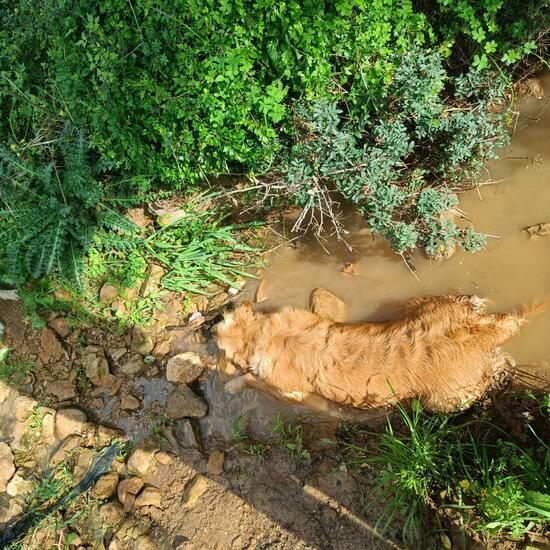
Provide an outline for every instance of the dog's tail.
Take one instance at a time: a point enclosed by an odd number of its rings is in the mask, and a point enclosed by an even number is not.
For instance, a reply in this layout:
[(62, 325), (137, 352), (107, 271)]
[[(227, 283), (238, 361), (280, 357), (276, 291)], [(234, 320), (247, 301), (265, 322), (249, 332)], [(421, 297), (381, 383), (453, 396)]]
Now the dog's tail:
[(517, 307), (514, 313), (524, 321), (524, 322), (531, 318), (539, 315), (550, 309), (550, 296), (543, 299), (538, 300), (529, 304), (522, 304)]

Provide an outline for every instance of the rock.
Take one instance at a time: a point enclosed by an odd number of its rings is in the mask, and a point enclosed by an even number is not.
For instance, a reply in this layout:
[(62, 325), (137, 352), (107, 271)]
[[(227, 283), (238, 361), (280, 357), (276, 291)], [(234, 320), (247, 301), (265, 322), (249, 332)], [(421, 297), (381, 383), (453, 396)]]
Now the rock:
[(33, 412), (37, 402), (29, 397), (22, 395), (20, 395), (15, 399), (13, 409), (16, 420), (20, 422), (25, 420), (29, 418)]
[(523, 228), (528, 233), (530, 237), (545, 237), (550, 235), (550, 223), (541, 223), (533, 225)]
[(208, 478), (201, 474), (196, 474), (189, 482), (185, 488), (182, 498), (182, 505), (186, 508), (190, 508), (194, 507), (197, 501), (202, 495), (206, 491), (208, 483)]
[(187, 309), (188, 313), (196, 313), (201, 312), (207, 310), (209, 302), (208, 297), (203, 295), (194, 295), (191, 302), (188, 305)]
[(174, 457), (169, 453), (165, 451), (158, 451), (154, 456), (155, 460), (160, 464), (165, 465), (172, 463), (174, 461)]
[(60, 337), (64, 338), (70, 334), (70, 328), (68, 323), (66, 319), (62, 317), (58, 317), (50, 321), (49, 325)]
[(126, 410), (134, 410), (139, 408), (140, 406), (140, 401), (133, 396), (129, 394), (124, 396), (121, 400), (121, 409)]
[(149, 268), (147, 278), (143, 284), (140, 292), (143, 297), (147, 297), (152, 293), (158, 292), (161, 287), (161, 280), (164, 274), (164, 271), (162, 267), (156, 264), (151, 264)]
[(118, 537), (114, 536), (109, 543), (108, 550), (125, 550), (125, 546), (121, 540)]
[(120, 370), (125, 374), (131, 375), (135, 375), (139, 373), (143, 370), (144, 366), (143, 356), (136, 354), (134, 354), (124, 363), (121, 365)]
[(18, 301), (21, 299), (15, 289), (0, 289), (0, 300), (3, 300)]
[(167, 426), (162, 429), (162, 434), (174, 449), (190, 449), (199, 450), (199, 444), (191, 423), (188, 419), (182, 419), (177, 421), (177, 426)]
[(89, 470), (91, 466), (95, 453), (92, 449), (85, 449), (80, 450), (76, 459), (73, 469), (73, 476), (78, 480), (82, 479)]
[(120, 348), (110, 348), (108, 352), (110, 356), (114, 362), (118, 362), (126, 353), (127, 349), (123, 347), (118, 347)]
[(30, 418), (25, 420), (21, 420), (13, 422), (13, 417), (11, 417), (8, 425), (9, 429), (7, 434), (9, 439), (9, 444), (13, 452), (14, 451), (30, 451), (34, 443), (35, 435), (34, 431), (31, 432), (30, 426), (34, 419)]
[(42, 418), (41, 429), (41, 435), (46, 444), (50, 445), (54, 445), (56, 441), (55, 434), (55, 418), (56, 412), (52, 409), (47, 409), (47, 410)]
[(152, 338), (146, 329), (140, 326), (135, 326), (132, 331), (132, 350), (137, 353), (143, 356), (149, 355), (153, 351), (154, 347), (154, 343)]
[(41, 353), (40, 357), (44, 364), (47, 364), (53, 361), (57, 361), (65, 356), (65, 350), (58, 340), (55, 332), (47, 327), (41, 330), (41, 336), (40, 340), (41, 344)]
[(86, 376), (94, 385), (104, 387), (109, 385), (114, 381), (114, 377), (109, 373), (109, 366), (103, 348), (96, 346), (87, 346), (83, 352), (82, 357), (82, 363)]
[(63, 288), (59, 288), (54, 291), (54, 296), (57, 301), (64, 302), (68, 302), (72, 301), (72, 299), (71, 294), (65, 289)]
[(199, 448), (199, 443), (191, 422), (187, 419), (183, 419), (177, 422), (177, 428), (175, 431), (175, 436), (178, 443), (180, 447), (185, 449), (190, 448), (198, 450)]
[(14, 457), (10, 448), (8, 444), (4, 442), (0, 442), (0, 482), (6, 483), (11, 479), (15, 472)]
[(146, 487), (139, 495), (135, 501), (134, 506), (138, 507), (149, 506), (153, 506), (159, 508), (161, 507), (161, 494), (160, 490), (152, 487)]
[(114, 471), (119, 474), (119, 478), (123, 478), (128, 477), (128, 473), (126, 464), (122, 459), (120, 456), (119, 458), (115, 459), (112, 464), (112, 471)]
[(207, 411), (207, 405), (205, 401), (194, 393), (191, 389), (186, 386), (180, 386), (178, 390), (170, 395), (166, 404), (166, 416), (172, 420), (176, 420), (188, 417), (195, 418), (200, 418), (206, 415)]
[(137, 550), (157, 550), (158, 546), (148, 535), (139, 535), (134, 541), (134, 548)]
[(155, 463), (155, 454), (158, 450), (158, 448), (150, 438), (147, 438), (134, 448), (127, 462), (127, 466), (129, 474), (144, 476)]
[(204, 370), (204, 365), (202, 359), (197, 353), (190, 351), (181, 353), (169, 359), (166, 365), (166, 376), (169, 381), (176, 384), (189, 384), (196, 380)]
[(118, 296), (118, 290), (116, 286), (105, 283), (101, 288), (99, 295), (100, 300), (102, 304), (107, 305), (111, 305), (115, 301)]
[(93, 487), (91, 491), (92, 495), (101, 500), (108, 499), (113, 496), (116, 492), (119, 481), (119, 477), (118, 473), (114, 472), (109, 472), (98, 479)]
[(153, 220), (147, 216), (143, 207), (139, 207), (137, 208), (133, 208), (126, 211), (125, 217), (138, 227), (144, 228), (152, 224)]
[(0, 381), (0, 404), (4, 403), (5, 401), (14, 399), (16, 397), (17, 393), (16, 391), (7, 384), (3, 382)]
[(20, 503), (12, 499), (7, 506), (0, 506), (0, 526), (8, 523), (12, 521), (16, 517), (22, 513), (23, 509)]
[(162, 214), (157, 217), (157, 222), (160, 227), (163, 227), (171, 225), (181, 220), (187, 216), (187, 211), (171, 207), (164, 210)]
[(121, 439), (121, 440), (125, 439), (125, 435), (123, 431), (117, 428), (113, 428), (103, 425), (99, 425), (97, 429), (97, 435), (96, 433), (97, 443), (100, 446), (104, 446), (110, 444), (114, 438)]
[[(122, 540), (127, 539), (136, 539), (138, 536), (143, 535), (150, 529), (150, 522), (143, 519), (139, 521), (130, 517), (125, 519), (116, 532), (116, 537)], [(131, 549), (136, 548), (132, 544)]]
[(138, 477), (132, 477), (123, 480), (118, 484), (117, 491), (118, 499), (123, 506), (126, 512), (130, 511), (133, 506), (136, 496), (142, 488), (144, 484), (143, 480)]
[(34, 483), (30, 480), (25, 479), (20, 475), (20, 471), (17, 471), (10, 481), (8, 483), (6, 492), (12, 497), (21, 497), (32, 492), (34, 488)]
[(154, 355), (157, 356), (163, 356), (168, 354), (170, 350), (170, 342), (167, 340), (163, 340), (159, 342), (155, 345), (154, 351)]
[(61, 445), (57, 447), (50, 459), (51, 463), (55, 465), (59, 464), (65, 460), (68, 456), (74, 454), (74, 452), (82, 446), (82, 437), (77, 435), (71, 435), (64, 440)]
[(59, 401), (63, 401), (73, 399), (77, 396), (76, 383), (68, 380), (58, 380), (47, 385), (47, 392), (51, 395), (55, 397)]
[(351, 275), (357, 275), (358, 273), (356, 266), (354, 263), (347, 263), (342, 267), (341, 272), (343, 273)]
[(214, 451), (209, 455), (207, 463), (207, 469), (210, 474), (215, 475), (220, 475), (224, 473), (224, 465), (225, 455), (223, 451)]
[(324, 288), (315, 288), (311, 294), (310, 307), (312, 312), (333, 322), (343, 322), (346, 314), (346, 304), (339, 298)]
[[(452, 242), (446, 245), (441, 244), (435, 252), (436, 253), (428, 253), (425, 249), (426, 256), (431, 259), (438, 260), (447, 260), (451, 258), (455, 254), (457, 250), (457, 246), (456, 242)], [(413, 271), (417, 271), (413, 264), (408, 261), (409, 257), (405, 256), (405, 260), (409, 266)]]
[(79, 409), (73, 408), (68, 409), (57, 410), (55, 425), (55, 434), (58, 439), (63, 439), (68, 436), (74, 434), (80, 435), (87, 429), (87, 418), (85, 413)]
[(123, 506), (118, 502), (108, 502), (102, 506), (99, 510), (99, 514), (102, 522), (104, 526), (115, 526), (119, 524), (122, 520), (125, 514)]
[(266, 287), (267, 286), (266, 279), (262, 279), (259, 284), (256, 291), (255, 298), (256, 303), (260, 303), (267, 300), (268, 299), (268, 295)]

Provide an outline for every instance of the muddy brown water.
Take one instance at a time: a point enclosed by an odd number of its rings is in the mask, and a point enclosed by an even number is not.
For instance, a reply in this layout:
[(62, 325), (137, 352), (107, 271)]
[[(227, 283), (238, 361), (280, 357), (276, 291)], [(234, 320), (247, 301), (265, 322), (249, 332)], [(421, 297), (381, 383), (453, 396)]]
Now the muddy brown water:
[[(347, 212), (345, 222), (352, 251), (334, 238), (317, 239), (304, 237), (271, 253), (263, 276), (268, 297), (259, 307), (267, 309), (288, 306), (307, 308), (311, 291), (316, 287), (325, 287), (344, 300), (348, 307), (347, 321), (379, 320), (390, 317), (396, 302), (421, 295), (438, 295), (458, 290), (490, 299), (488, 310), (493, 311), (509, 311), (518, 305), (550, 296), (550, 237), (530, 237), (523, 229), (528, 226), (550, 220), (550, 72), (542, 79), (546, 94), (545, 99), (525, 98), (518, 105), (519, 113), (511, 144), (499, 152), (500, 160), (489, 163), (480, 175), (479, 181), (494, 182), (460, 194), (460, 207), (467, 219), (479, 230), (491, 235), (486, 249), (474, 254), (459, 251), (447, 261), (428, 260), (420, 251), (413, 255), (416, 279), (400, 257), (391, 251), (384, 239), (371, 235), (357, 212)], [(537, 377), (550, 380), (550, 311), (531, 321), (506, 347), (523, 369)], [(225, 415), (249, 413), (256, 418), (265, 418), (281, 408), (270, 399), (247, 390), (240, 396), (224, 396), (221, 382), (215, 378), (206, 390), (213, 406), (209, 426), (227, 432), (227, 420), (222, 422)], [(346, 262), (354, 262), (358, 275), (346, 275), (341, 270)], [(258, 283), (251, 283), (246, 290), (248, 297), (253, 297)]]

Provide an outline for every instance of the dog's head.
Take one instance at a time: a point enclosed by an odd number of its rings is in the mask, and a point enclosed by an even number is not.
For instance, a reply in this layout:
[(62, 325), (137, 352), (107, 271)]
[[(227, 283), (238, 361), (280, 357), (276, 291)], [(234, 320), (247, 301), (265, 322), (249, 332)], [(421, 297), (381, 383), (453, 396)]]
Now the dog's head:
[(251, 302), (245, 301), (232, 311), (225, 312), (223, 316), (223, 320), (216, 325), (214, 332), (219, 349), (225, 352), (227, 359), (235, 363), (243, 369), (247, 371), (249, 356), (254, 343), (254, 335), (258, 328), (257, 323), (261, 314), (254, 312)]

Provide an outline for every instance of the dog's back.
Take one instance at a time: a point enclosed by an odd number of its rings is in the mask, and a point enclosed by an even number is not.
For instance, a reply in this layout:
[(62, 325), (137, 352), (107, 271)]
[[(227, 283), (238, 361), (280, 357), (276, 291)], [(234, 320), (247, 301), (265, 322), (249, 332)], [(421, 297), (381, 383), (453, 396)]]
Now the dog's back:
[(255, 312), (250, 304), (243, 304), (220, 325), (217, 344), (244, 370), (281, 394), (318, 396), (336, 403), (364, 409), (386, 407), (396, 402), (418, 398), (428, 409), (447, 412), (461, 409), (479, 398), (490, 386), (513, 366), (513, 360), (499, 349), (502, 344), (517, 333), (529, 314), (541, 312), (549, 303), (531, 307), (521, 306), (514, 314), (485, 314), (483, 300), (474, 296), (449, 295), (451, 296), (417, 298), (407, 303), (397, 319), (382, 323), (337, 323), (308, 311), (289, 308), (270, 314)]
[(517, 332), (525, 320), (524, 311), (517, 314), (484, 314), (479, 304), (453, 297), (426, 298), (409, 305), (400, 317), (390, 322), (353, 324), (333, 323), (307, 311), (286, 308), (268, 317), (265, 321), (255, 347), (254, 363), (263, 365), (258, 373), (266, 382), (284, 391), (299, 391), (315, 393), (338, 403), (363, 408), (386, 406), (397, 400), (420, 398), (428, 408), (442, 411), (455, 410), (478, 398), (484, 391), (496, 372), (509, 366), (509, 358), (501, 354), (498, 347)]

